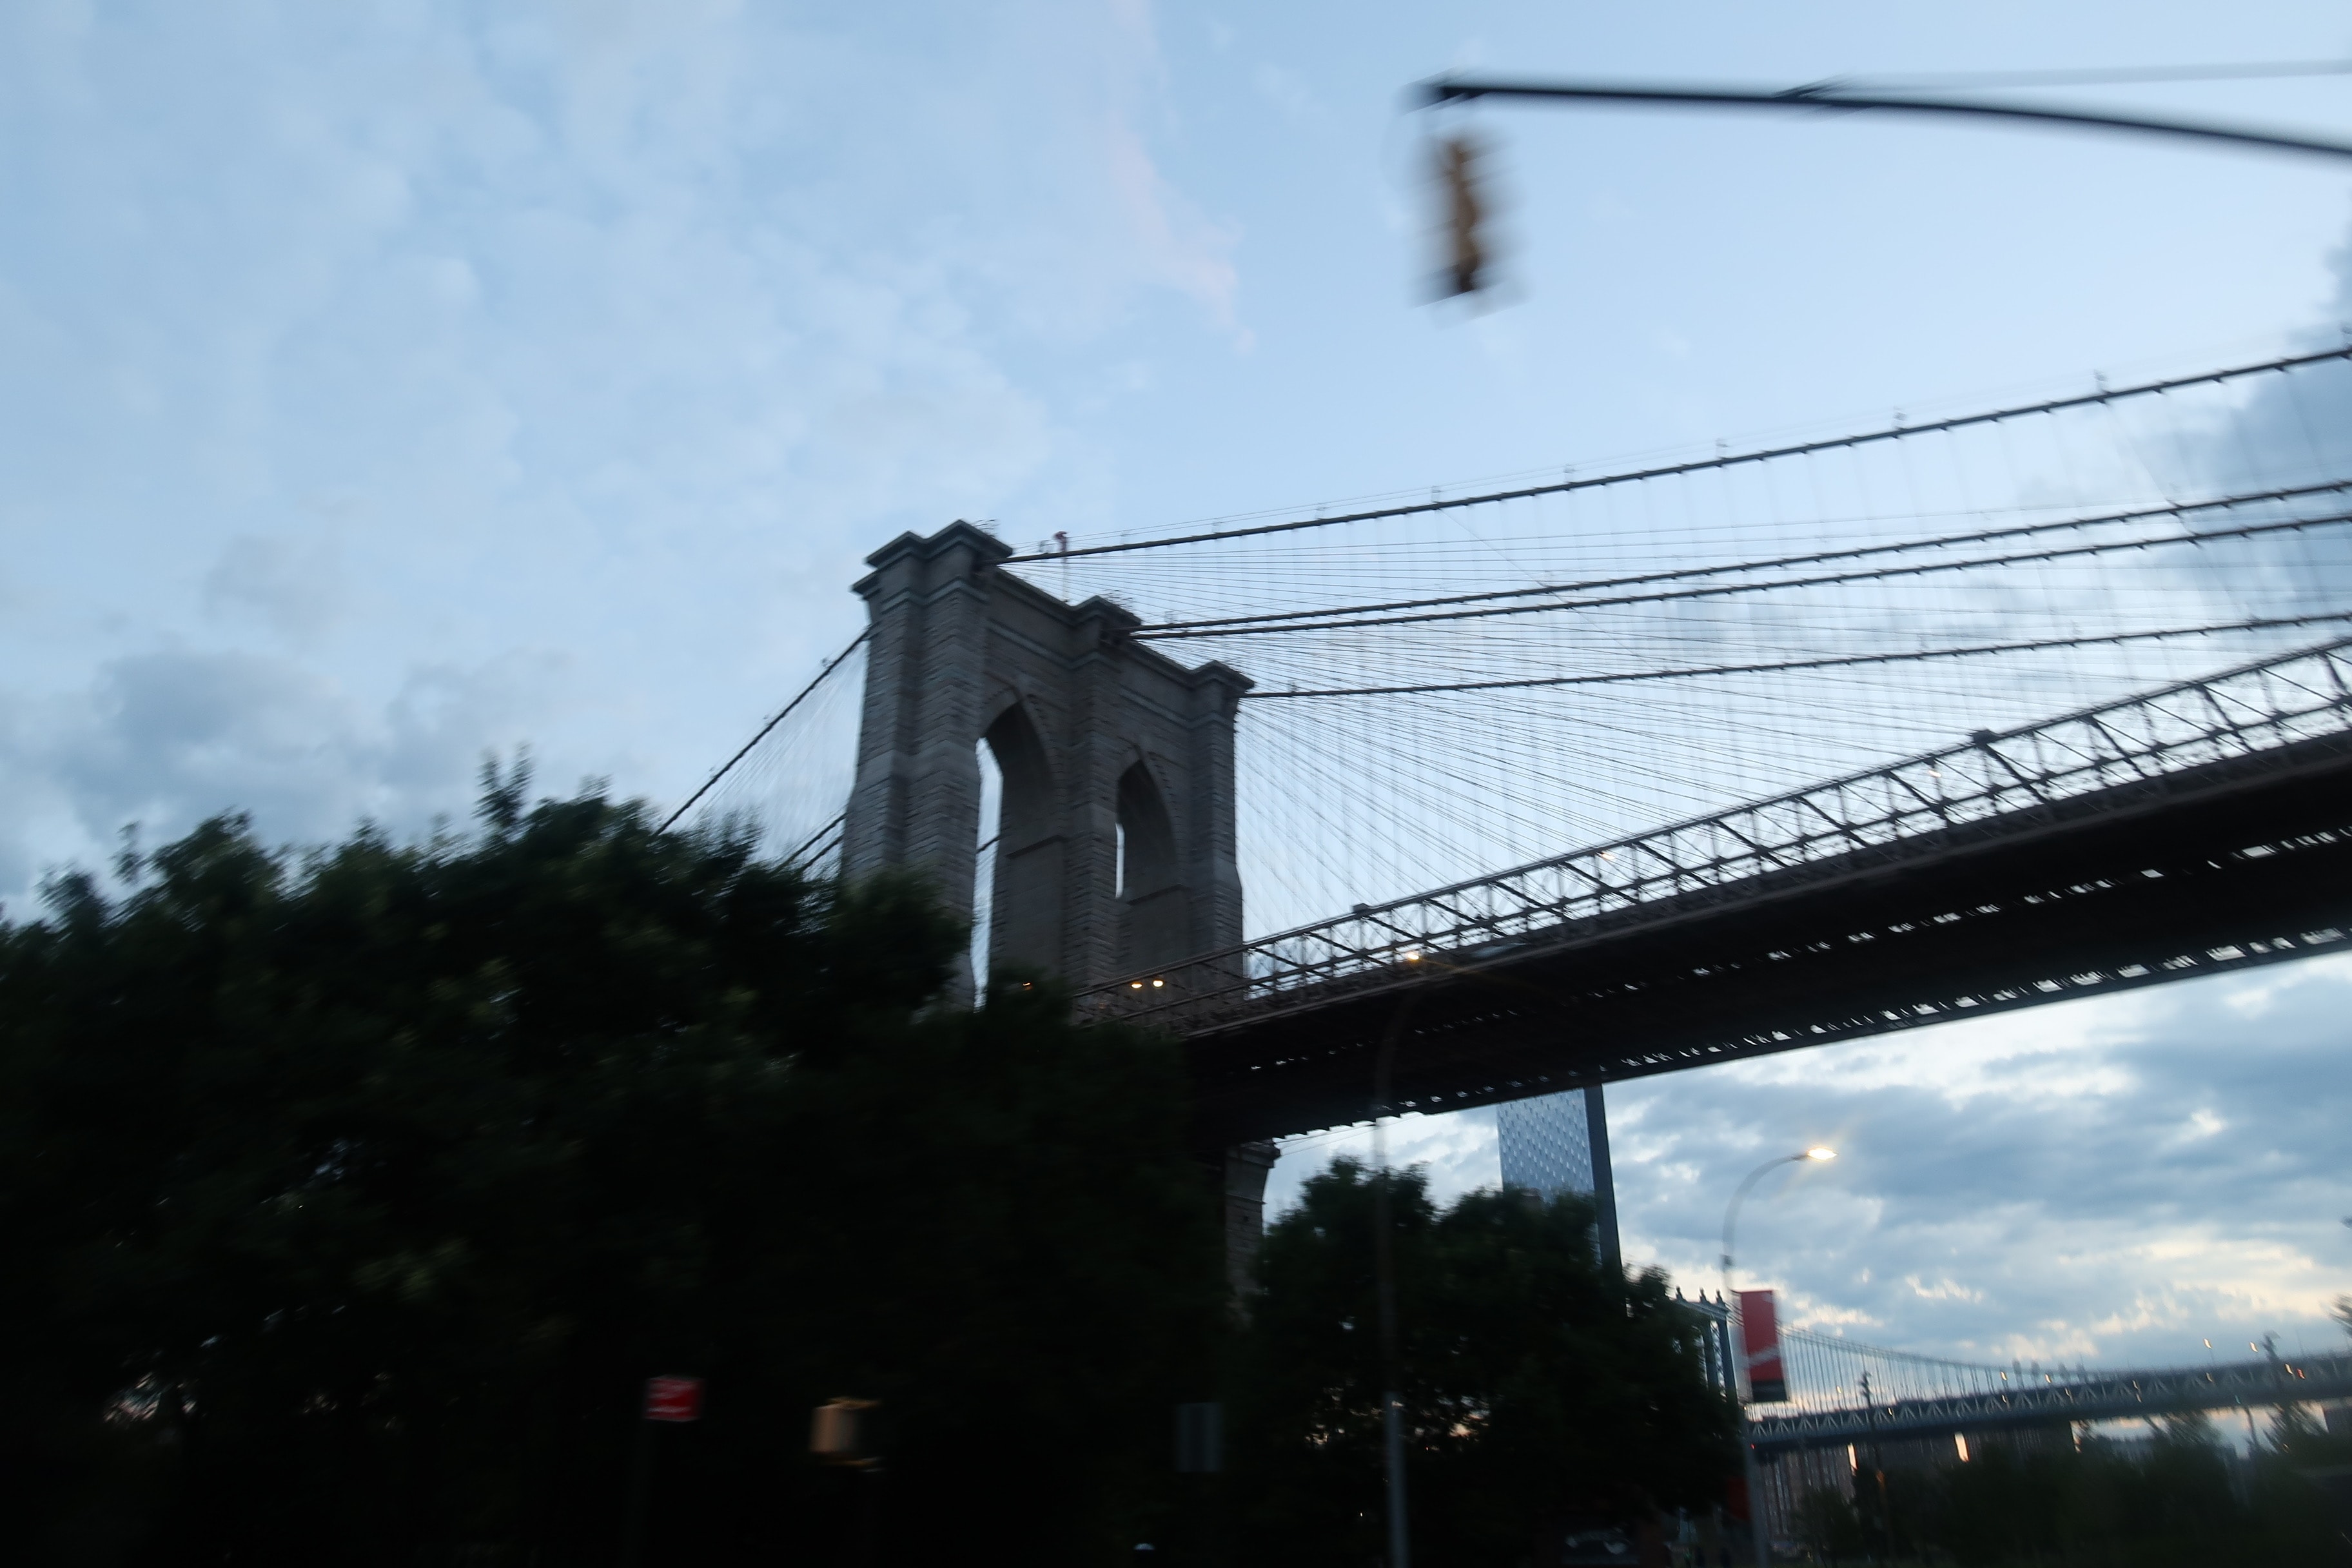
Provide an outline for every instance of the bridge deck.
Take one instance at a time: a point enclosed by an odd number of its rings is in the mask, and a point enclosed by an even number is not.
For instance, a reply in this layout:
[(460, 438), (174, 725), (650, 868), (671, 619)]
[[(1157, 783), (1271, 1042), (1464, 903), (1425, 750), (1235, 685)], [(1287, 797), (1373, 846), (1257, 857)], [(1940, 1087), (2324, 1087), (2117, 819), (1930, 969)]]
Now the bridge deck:
[(2352, 1397), (2352, 1353), (2295, 1360), (2235, 1362), (2213, 1367), (2117, 1372), (2095, 1376), (2021, 1380), (2014, 1389), (1761, 1416), (1751, 1424), (1750, 1439), (1761, 1455), (1878, 1439), (1893, 1440), (2055, 1423), (2140, 1418), (2238, 1406), (2258, 1407)]
[(1373, 1058), (1395, 1030), (1394, 1109), (1452, 1110), (2294, 957), (2345, 945), (2352, 927), (2352, 639), (2343, 639), (1780, 797), (1255, 942), (1087, 994), (1088, 1011), (1167, 1026), (1187, 1038), (1205, 1133), (1225, 1141), (1278, 1135), (1362, 1120), (1370, 1113)]

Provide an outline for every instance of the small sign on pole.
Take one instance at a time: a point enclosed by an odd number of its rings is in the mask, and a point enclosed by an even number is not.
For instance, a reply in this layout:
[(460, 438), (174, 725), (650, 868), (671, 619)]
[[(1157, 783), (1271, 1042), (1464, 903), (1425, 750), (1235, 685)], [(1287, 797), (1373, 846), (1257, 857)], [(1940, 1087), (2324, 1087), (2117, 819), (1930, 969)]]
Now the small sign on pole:
[(657, 1376), (647, 1379), (643, 1416), (646, 1420), (672, 1423), (691, 1423), (699, 1418), (703, 1394), (703, 1382), (700, 1378), (677, 1376)]
[(865, 1466), (871, 1463), (876, 1444), (872, 1415), (878, 1407), (877, 1401), (838, 1397), (814, 1410), (810, 1451), (824, 1463)]

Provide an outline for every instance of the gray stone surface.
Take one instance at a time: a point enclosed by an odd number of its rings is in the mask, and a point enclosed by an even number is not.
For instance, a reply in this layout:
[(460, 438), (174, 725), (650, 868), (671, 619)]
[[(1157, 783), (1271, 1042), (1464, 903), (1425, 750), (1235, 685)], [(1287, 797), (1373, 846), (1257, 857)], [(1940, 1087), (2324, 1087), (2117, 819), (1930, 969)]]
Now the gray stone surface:
[[(845, 826), (843, 873), (853, 879), (891, 868), (918, 870), (952, 910), (971, 915), (982, 801), (976, 742), (986, 742), (1003, 775), (987, 963), (992, 974), (1020, 969), (1057, 975), (1076, 989), (1152, 970), (1242, 940), (1243, 907), (1235, 843), (1234, 714), (1248, 679), (1220, 662), (1188, 668), (1131, 639), (1138, 617), (1104, 597), (1071, 605), (997, 566), (1012, 551), (988, 532), (961, 521), (928, 538), (905, 533), (867, 558), (871, 572), (854, 586), (867, 604), (871, 634), (856, 781)], [(1273, 1146), (1254, 1143), (1228, 1152), (1224, 1164), (1228, 1263), (1238, 1289), (1244, 1284), (1262, 1226), (1262, 1194)]]
[[(1221, 662), (1189, 668), (1130, 639), (1135, 616), (1098, 596), (1072, 606), (996, 566), (1009, 547), (961, 521), (927, 539), (905, 534), (867, 559), (874, 570), (855, 586), (868, 605), (872, 633), (856, 777), (845, 826), (844, 873), (854, 878), (897, 866), (923, 872), (951, 908), (971, 914), (982, 793), (974, 743), (985, 739), (1003, 776), (1003, 796), (995, 856), (989, 967), (1039, 970), (1081, 988), (1239, 942), (1243, 893), (1234, 856), (1234, 715), (1248, 679)], [(1127, 840), (1123, 888), (1118, 843)]]

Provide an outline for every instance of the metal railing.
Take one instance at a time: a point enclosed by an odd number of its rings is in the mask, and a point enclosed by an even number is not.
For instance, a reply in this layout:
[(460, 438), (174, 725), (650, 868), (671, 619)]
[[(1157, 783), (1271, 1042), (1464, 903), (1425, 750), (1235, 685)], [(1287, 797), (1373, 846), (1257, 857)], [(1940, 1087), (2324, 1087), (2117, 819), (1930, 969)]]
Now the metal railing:
[(2112, 1375), (2080, 1365), (1976, 1363), (1891, 1349), (1812, 1330), (1787, 1328), (1780, 1335), (1790, 1397), (1780, 1415), (1841, 1409), (1864, 1401), (1863, 1377), (1879, 1403), (1984, 1395), (2013, 1395), (2022, 1390), (2085, 1383)]
[(1996, 733), (1981, 731), (1962, 743), (1721, 813), (1526, 865), (1276, 934), (1082, 992), (1082, 1013), (1145, 1021), (1191, 1035), (1405, 983), (1433, 973), (1486, 967), (1575, 935), (1575, 928), (1647, 913), (1671, 900), (1678, 910), (1740, 898), (1742, 883), (1853, 867), (1857, 858), (1895, 858), (1907, 840), (2053, 808), (2126, 784), (2147, 782), (2309, 740), (2352, 737), (2352, 637)]
[(2038, 1373), (1996, 1392), (1970, 1391), (1751, 1416), (1750, 1440), (1765, 1450), (1831, 1446), (1873, 1436), (1888, 1440), (2023, 1425), (2135, 1418), (2222, 1408), (2265, 1406), (2336, 1399), (2352, 1394), (2352, 1353), (2237, 1362), (2210, 1366), (2131, 1371)]

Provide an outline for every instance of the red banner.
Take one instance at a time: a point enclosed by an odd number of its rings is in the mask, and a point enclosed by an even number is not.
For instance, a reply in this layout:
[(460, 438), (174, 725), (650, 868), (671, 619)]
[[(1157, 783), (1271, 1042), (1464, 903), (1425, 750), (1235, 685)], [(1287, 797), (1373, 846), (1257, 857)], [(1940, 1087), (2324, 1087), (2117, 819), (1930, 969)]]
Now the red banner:
[(688, 1423), (698, 1420), (703, 1391), (702, 1379), (677, 1376), (656, 1376), (647, 1380), (643, 1418), (653, 1421)]
[(1759, 1404), (1785, 1402), (1788, 1396), (1777, 1332), (1777, 1319), (1774, 1294), (1770, 1289), (1738, 1291), (1741, 1358), (1749, 1402)]

